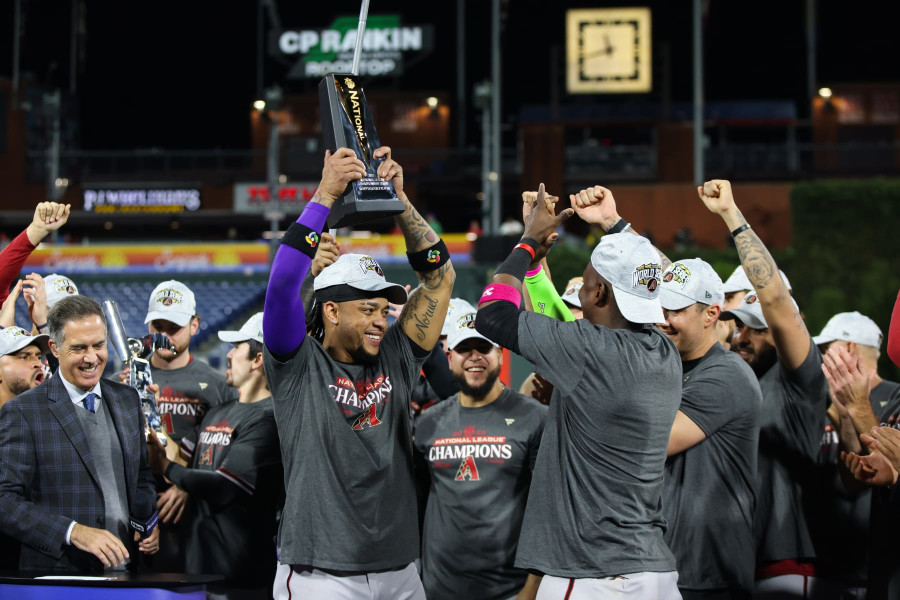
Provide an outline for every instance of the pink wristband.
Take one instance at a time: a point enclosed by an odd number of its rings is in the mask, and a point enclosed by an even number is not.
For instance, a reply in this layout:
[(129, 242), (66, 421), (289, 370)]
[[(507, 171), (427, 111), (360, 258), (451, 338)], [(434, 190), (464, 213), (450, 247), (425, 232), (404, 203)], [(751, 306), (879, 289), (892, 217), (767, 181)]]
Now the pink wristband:
[(537, 275), (541, 272), (543, 266), (539, 263), (537, 268), (533, 270), (529, 271), (526, 272), (526, 277), (531, 277)]
[(521, 303), (521, 292), (512, 286), (504, 284), (491, 284), (486, 287), (478, 303), (479, 308), (482, 303), (500, 300), (508, 301), (519, 307)]

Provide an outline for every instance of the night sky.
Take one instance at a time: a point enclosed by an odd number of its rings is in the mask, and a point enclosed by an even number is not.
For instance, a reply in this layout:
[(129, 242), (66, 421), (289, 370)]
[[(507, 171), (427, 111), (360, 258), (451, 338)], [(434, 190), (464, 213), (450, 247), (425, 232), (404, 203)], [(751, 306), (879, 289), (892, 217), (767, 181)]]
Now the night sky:
[[(84, 13), (77, 82), (77, 104), (71, 108), (81, 119), (81, 146), (86, 149), (171, 148), (246, 148), (249, 144), (248, 109), (256, 96), (257, 6), (255, 2), (156, 1), (152, 3), (81, 0)], [(752, 3), (710, 0), (705, 25), (706, 98), (710, 101), (758, 99), (795, 100), (800, 118), (806, 116), (805, 2), (798, 0), (765, 0)], [(654, 92), (638, 97), (602, 97), (600, 101), (660, 102), (660, 76), (663, 48), (669, 46), (672, 98), (674, 102), (691, 100), (691, 3), (686, 0), (598, 3), (515, 0), (504, 3), (503, 59), (504, 65), (504, 114), (513, 121), (521, 105), (548, 103), (551, 87), (551, 48), (558, 44), (563, 58), (566, 8), (648, 5), (653, 9), (654, 59)], [(900, 38), (896, 31), (900, 8), (897, 4), (821, 2), (818, 7), (818, 81), (821, 86), (839, 82), (900, 81)], [(366, 80), (366, 89), (440, 90), (455, 98), (456, 64), (456, 2), (371, 1), (370, 14), (400, 13), (404, 24), (434, 24), (436, 49), (426, 60), (409, 67), (402, 78)], [(60, 0), (22, 0), (24, 20), (20, 68), (38, 80), (69, 89), (72, 3)], [(467, 86), (488, 77), (490, 68), (490, 2), (467, 0)], [(275, 2), (284, 28), (326, 28), (337, 15), (358, 15), (359, 2), (281, 2)], [(13, 0), (0, 3), (0, 76), (11, 75)], [(287, 92), (313, 91), (316, 82), (283, 82), (286, 65), (265, 57), (265, 85), (281, 83)], [(563, 96), (562, 102), (596, 102), (597, 96)]]

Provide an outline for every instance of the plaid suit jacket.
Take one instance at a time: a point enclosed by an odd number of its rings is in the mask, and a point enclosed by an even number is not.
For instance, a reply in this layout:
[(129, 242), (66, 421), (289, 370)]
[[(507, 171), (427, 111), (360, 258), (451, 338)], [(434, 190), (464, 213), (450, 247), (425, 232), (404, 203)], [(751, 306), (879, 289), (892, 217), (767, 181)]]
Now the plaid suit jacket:
[[(19, 568), (25, 570), (102, 572), (102, 563), (94, 556), (65, 543), (66, 531), (73, 520), (83, 526), (105, 529), (105, 505), (98, 476), (87, 438), (82, 430), (76, 411), (81, 409), (72, 403), (58, 373), (54, 377), (33, 389), (14, 398), (0, 408), (0, 529), (23, 543)], [(100, 382), (102, 401), (109, 411), (122, 448), (128, 505), (132, 515), (142, 519), (155, 509), (155, 487), (153, 475), (149, 467), (138, 394), (130, 387), (104, 379)], [(132, 539), (122, 540), (134, 560), (136, 547)]]

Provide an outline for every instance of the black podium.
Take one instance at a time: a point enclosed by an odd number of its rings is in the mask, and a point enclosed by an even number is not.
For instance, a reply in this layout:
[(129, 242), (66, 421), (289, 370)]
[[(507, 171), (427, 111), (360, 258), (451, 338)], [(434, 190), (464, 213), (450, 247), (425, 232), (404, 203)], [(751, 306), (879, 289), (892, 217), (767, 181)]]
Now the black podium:
[(222, 581), (222, 577), (217, 575), (192, 575), (171, 573), (133, 574), (124, 572), (98, 575), (81, 575), (70, 573), (2, 572), (0, 576), (0, 599), (33, 600), (53, 600), (61, 598), (68, 600), (206, 600), (206, 584)]

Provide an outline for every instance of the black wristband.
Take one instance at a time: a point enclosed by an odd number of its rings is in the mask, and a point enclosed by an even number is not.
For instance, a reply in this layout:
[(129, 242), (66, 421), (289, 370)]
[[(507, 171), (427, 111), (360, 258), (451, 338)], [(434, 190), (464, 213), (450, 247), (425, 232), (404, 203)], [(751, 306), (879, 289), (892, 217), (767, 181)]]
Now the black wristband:
[(529, 269), (533, 259), (532, 255), (528, 251), (523, 248), (515, 248), (507, 258), (496, 270), (495, 274), (509, 274), (521, 281), (524, 281), (525, 275)]
[(613, 226), (606, 231), (607, 234), (614, 234), (619, 233), (626, 229), (630, 224), (623, 219), (625, 218), (620, 218)]
[(304, 225), (294, 222), (287, 230), (282, 239), (282, 244), (289, 246), (314, 259), (320, 239), (319, 233)]
[(39, 325), (36, 327), (39, 332), (44, 331), (42, 330), (47, 329), (48, 325), (48, 323), (46, 323), (42, 325)]
[(734, 238), (739, 234), (751, 228), (749, 224), (747, 223), (746, 223), (731, 231), (731, 237)]
[(407, 253), (407, 257), (410, 265), (417, 272), (430, 272), (438, 269), (446, 263), (450, 261), (450, 254), (443, 240), (439, 240), (437, 243), (426, 249), (417, 252)]

